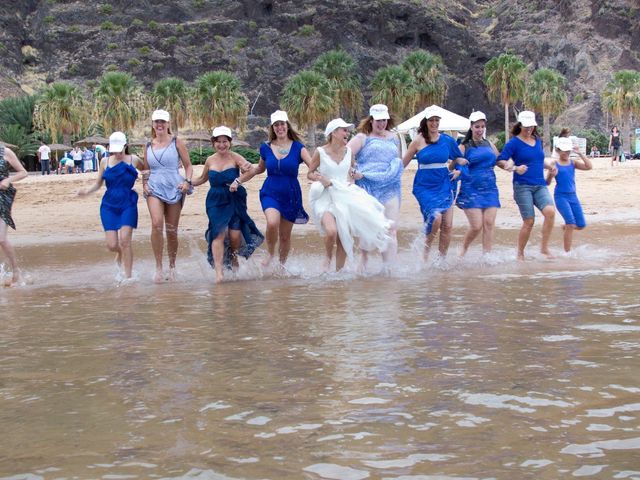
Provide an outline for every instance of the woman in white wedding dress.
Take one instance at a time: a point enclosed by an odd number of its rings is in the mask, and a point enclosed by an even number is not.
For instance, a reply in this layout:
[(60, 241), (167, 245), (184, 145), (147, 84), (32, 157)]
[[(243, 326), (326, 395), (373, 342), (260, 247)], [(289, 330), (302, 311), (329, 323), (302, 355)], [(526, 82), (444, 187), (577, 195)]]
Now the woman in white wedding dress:
[(347, 145), (350, 128), (354, 126), (339, 118), (328, 123), (324, 133), (328, 143), (315, 150), (307, 177), (314, 182), (310, 187), (309, 196), (314, 221), (324, 238), (326, 256), (323, 267), (325, 272), (329, 270), (332, 260), (334, 244), (336, 248), (336, 272), (343, 268), (347, 258), (353, 259), (353, 250), (356, 237), (362, 250), (371, 251), (375, 250), (384, 251), (390, 238), (388, 232), (393, 223), (385, 217), (383, 205), (363, 189), (352, 183), (352, 179), (357, 180), (360, 174), (355, 171), (353, 155)]

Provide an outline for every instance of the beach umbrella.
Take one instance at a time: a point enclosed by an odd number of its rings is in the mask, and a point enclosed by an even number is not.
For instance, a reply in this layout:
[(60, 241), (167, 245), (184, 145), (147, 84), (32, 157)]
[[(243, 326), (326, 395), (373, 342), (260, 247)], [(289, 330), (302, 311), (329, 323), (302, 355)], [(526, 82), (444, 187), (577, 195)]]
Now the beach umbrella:
[(73, 143), (76, 145), (84, 146), (88, 146), (96, 144), (100, 144), (105, 145), (109, 143), (109, 141), (107, 138), (99, 136), (91, 136), (84, 138)]
[(62, 144), (57, 144), (56, 143), (48, 145), (51, 151), (55, 153), (56, 164), (58, 161), (58, 152), (61, 151), (65, 152), (72, 149), (72, 147)]

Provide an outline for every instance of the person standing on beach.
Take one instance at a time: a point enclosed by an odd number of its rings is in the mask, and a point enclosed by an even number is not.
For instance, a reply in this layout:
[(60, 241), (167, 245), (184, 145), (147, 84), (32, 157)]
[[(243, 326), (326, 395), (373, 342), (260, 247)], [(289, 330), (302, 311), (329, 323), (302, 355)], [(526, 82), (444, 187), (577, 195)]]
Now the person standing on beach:
[(195, 187), (208, 181), (211, 185), (206, 200), (206, 210), (209, 221), (205, 236), (207, 243), (207, 256), (209, 264), (216, 270), (216, 283), (224, 281), (224, 268), (238, 268), (238, 255), (248, 259), (265, 238), (247, 213), (247, 196), (246, 189), (240, 185), (238, 178), (241, 170), (247, 171), (252, 168), (250, 163), (238, 153), (231, 151), (232, 137), (231, 129), (225, 126), (220, 126), (213, 129), (211, 140), (215, 153), (207, 158), (201, 175), (192, 182)]
[(542, 230), (541, 253), (548, 258), (554, 258), (549, 249), (549, 242), (555, 219), (555, 208), (544, 177), (545, 161), (545, 156), (542, 142), (537, 133), (537, 124), (534, 113), (530, 111), (521, 111), (518, 116), (518, 120), (511, 131), (512, 138), (505, 145), (497, 159), (497, 164), (502, 168), (513, 172), (513, 184), (514, 198), (519, 208), (523, 223), (518, 236), (517, 245), (517, 260), (525, 260), (524, 252), (534, 225), (535, 219), (534, 206), (541, 212), (544, 218)]
[(611, 167), (614, 167), (614, 162), (618, 162), (619, 165), (620, 163), (622, 147), (622, 143), (621, 139), (620, 132), (617, 126), (612, 126), (611, 133), (609, 141), (609, 150), (611, 153)]
[[(170, 113), (164, 110), (155, 110), (152, 115), (152, 141), (147, 143), (144, 153), (143, 191), (146, 199), (151, 218), (151, 242), (155, 260), (155, 267), (154, 282), (160, 283), (166, 280), (174, 281), (176, 277), (175, 265), (178, 247), (178, 229), (180, 216), (186, 195), (193, 192), (192, 183), (193, 170), (187, 149), (183, 140), (172, 135), (170, 128)], [(169, 271), (168, 277), (164, 277), (162, 260), (164, 243), (163, 230), (166, 230)], [(179, 172), (180, 167), (184, 168), (185, 175), (184, 179)]]
[(138, 169), (142, 168), (142, 161), (136, 156), (129, 153), (126, 136), (123, 132), (114, 132), (109, 139), (109, 151), (111, 155), (101, 160), (96, 181), (91, 187), (78, 191), (78, 196), (85, 196), (99, 189), (105, 182), (107, 188), (102, 200), (100, 208), (100, 217), (105, 233), (106, 244), (109, 251), (116, 253), (116, 262), (118, 269), (123, 268), (125, 280), (132, 278), (133, 253), (131, 244), (133, 230), (137, 228), (138, 218), (138, 211), (137, 207), (138, 195), (133, 188), (138, 176)]
[(291, 233), (294, 224), (304, 224), (308, 222), (309, 217), (303, 207), (301, 187), (298, 178), (299, 165), (304, 162), (309, 167), (311, 163), (311, 157), (305, 146), (301, 143), (300, 138), (289, 122), (287, 112), (278, 109), (270, 116), (269, 140), (260, 146), (260, 160), (251, 170), (241, 175), (236, 181), (241, 185), (256, 175), (267, 171), (267, 177), (260, 191), (260, 201), (267, 221), (266, 236), (268, 255), (263, 262), (263, 266), (268, 266), (274, 258), (276, 244), (279, 239), (279, 262), (282, 267), (288, 258), (291, 246)]
[[(389, 231), (390, 240), (386, 249), (382, 253), (383, 261), (387, 270), (395, 260), (398, 246), (397, 239), (397, 223), (399, 219), (401, 199), (401, 181), (403, 169), (400, 140), (397, 134), (390, 130), (396, 125), (386, 105), (378, 104), (370, 106), (369, 115), (361, 120), (357, 128), (359, 133), (349, 141), (347, 145), (354, 155), (356, 163), (354, 177), (356, 184), (370, 194), (384, 206), (385, 216), (392, 222)], [(365, 270), (369, 254), (366, 250), (362, 250), (362, 262), (360, 268)]]
[[(5, 286), (17, 284), (21, 282), (21, 275), (17, 263), (15, 251), (8, 238), (8, 227), (15, 229), (16, 227), (11, 215), (12, 206), (16, 195), (16, 189), (12, 184), (27, 177), (28, 173), (13, 151), (0, 143), (0, 247), (4, 253), (11, 269), (12, 275), (11, 279)], [(17, 173), (11, 177), (9, 175), (9, 167), (13, 168)]]
[[(574, 230), (581, 230), (587, 227), (581, 204), (576, 193), (575, 170), (592, 170), (592, 164), (591, 159), (581, 153), (578, 147), (574, 147), (572, 141), (568, 138), (559, 138), (556, 143), (556, 148), (558, 156), (548, 173), (546, 179), (548, 185), (554, 177), (556, 181), (554, 196), (556, 208), (565, 221), (563, 239), (565, 253), (571, 251)], [(572, 150), (580, 157), (579, 161), (571, 159), (570, 155)]]
[(487, 118), (482, 111), (474, 111), (469, 118), (471, 125), (460, 146), (460, 150), (468, 161), (468, 174), (463, 175), (459, 194), (455, 204), (464, 211), (469, 223), (469, 228), (465, 234), (460, 252), (461, 257), (465, 255), (470, 245), (477, 236), (482, 232), (482, 245), (483, 255), (491, 251), (494, 237), (496, 214), (500, 207), (499, 194), (494, 170), (499, 152), (493, 143), (485, 138)]
[(37, 155), (40, 162), (41, 170), (41, 174), (45, 176), (45, 173), (50, 176), (50, 167), (51, 169), (50, 160), (50, 155), (51, 151), (44, 141), (40, 141), (41, 144), (37, 151)]
[(425, 247), (425, 260), (428, 256), (433, 241), (439, 233), (439, 251), (441, 258), (446, 256), (450, 243), (452, 230), (454, 193), (452, 189), (452, 180), (456, 180), (462, 171), (456, 169), (456, 165), (466, 165), (467, 162), (454, 139), (448, 135), (439, 132), (440, 114), (436, 108), (428, 107), (424, 112), (425, 116), (421, 121), (418, 129), (418, 133), (409, 146), (403, 158), (404, 167), (408, 164), (415, 155), (418, 161), (418, 168), (414, 179), (413, 193), (418, 201), (424, 219)]

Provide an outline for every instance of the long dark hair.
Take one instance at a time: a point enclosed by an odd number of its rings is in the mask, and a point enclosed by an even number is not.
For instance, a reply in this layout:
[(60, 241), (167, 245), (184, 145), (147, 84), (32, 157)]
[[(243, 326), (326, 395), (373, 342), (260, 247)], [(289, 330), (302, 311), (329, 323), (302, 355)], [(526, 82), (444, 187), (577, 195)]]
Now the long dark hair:
[[(522, 126), (521, 122), (517, 122), (512, 128), (511, 132), (510, 132), (512, 137), (514, 137), (520, 134), (522, 130)], [(537, 126), (533, 126), (532, 136), (537, 139), (539, 136), (537, 130)]]
[[(288, 120), (286, 122), (288, 128), (287, 131), (287, 135), (290, 140), (301, 142), (299, 134), (295, 131)], [(277, 138), (272, 124), (269, 128), (269, 143), (273, 142)]]
[(418, 128), (418, 132), (422, 135), (427, 145), (435, 143), (436, 142), (431, 141), (429, 134), (427, 124), (428, 120), (425, 116), (421, 121)]

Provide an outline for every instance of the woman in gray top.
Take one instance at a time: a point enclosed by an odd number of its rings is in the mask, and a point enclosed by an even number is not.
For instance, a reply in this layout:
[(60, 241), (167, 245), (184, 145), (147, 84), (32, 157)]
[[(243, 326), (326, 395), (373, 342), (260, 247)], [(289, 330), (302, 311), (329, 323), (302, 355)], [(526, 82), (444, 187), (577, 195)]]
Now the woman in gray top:
[[(150, 214), (152, 226), (151, 233), (151, 241), (156, 267), (154, 282), (160, 283), (167, 279), (172, 281), (176, 279), (175, 267), (178, 245), (178, 226), (185, 195), (192, 193), (192, 181), (193, 171), (188, 152), (183, 141), (171, 134), (170, 123), (170, 113), (164, 110), (155, 110), (152, 115), (152, 140), (147, 144), (144, 154), (144, 170), (148, 172), (143, 174), (143, 188)], [(162, 262), (164, 240), (163, 235), (163, 227), (166, 231), (169, 268), (168, 278), (164, 276)], [(185, 178), (179, 172), (180, 166), (184, 169)]]

